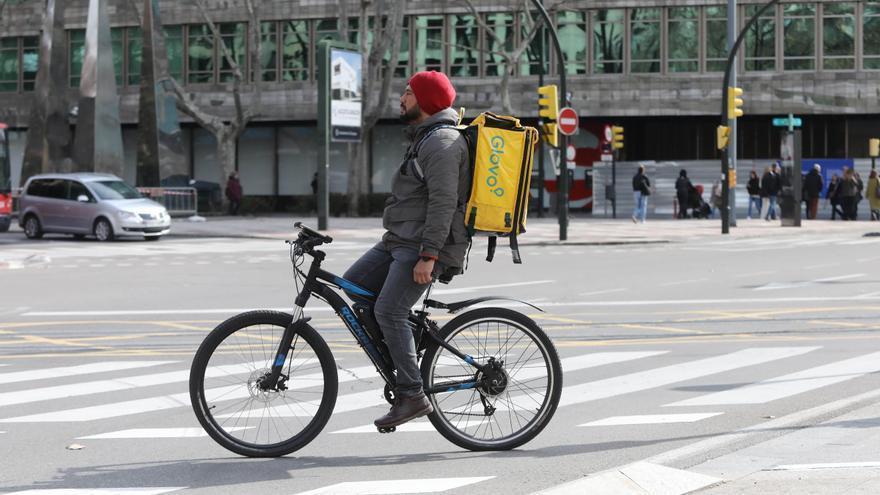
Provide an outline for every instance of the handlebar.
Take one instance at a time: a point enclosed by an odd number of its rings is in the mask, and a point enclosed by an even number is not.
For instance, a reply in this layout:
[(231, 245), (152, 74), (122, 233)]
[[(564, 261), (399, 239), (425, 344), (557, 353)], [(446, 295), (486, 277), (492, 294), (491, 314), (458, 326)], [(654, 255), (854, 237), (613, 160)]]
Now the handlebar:
[(300, 237), (306, 236), (306, 238), (320, 240), (319, 244), (327, 243), (328, 244), (333, 241), (332, 237), (324, 235), (304, 225), (300, 222), (296, 222), (294, 225), (294, 227), (301, 230)]

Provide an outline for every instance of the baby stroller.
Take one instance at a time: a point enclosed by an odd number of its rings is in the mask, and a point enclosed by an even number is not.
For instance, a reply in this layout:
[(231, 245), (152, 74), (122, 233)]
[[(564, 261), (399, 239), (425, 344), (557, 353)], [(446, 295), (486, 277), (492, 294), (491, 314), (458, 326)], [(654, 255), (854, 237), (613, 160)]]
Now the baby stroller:
[(688, 203), (688, 207), (692, 209), (692, 218), (709, 218), (711, 214), (711, 206), (703, 200), (702, 196), (704, 189), (702, 185), (697, 185), (689, 188)]

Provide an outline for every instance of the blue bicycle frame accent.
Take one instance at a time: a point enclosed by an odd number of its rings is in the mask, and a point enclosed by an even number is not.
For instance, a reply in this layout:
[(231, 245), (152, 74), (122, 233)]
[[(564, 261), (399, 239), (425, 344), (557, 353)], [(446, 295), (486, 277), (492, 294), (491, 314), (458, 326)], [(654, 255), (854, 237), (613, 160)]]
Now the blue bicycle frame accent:
[(462, 383), (454, 386), (452, 386), (446, 389), (446, 392), (451, 392), (461, 390), (470, 389), (476, 387), (477, 383), (475, 382), (470, 382), (466, 383)]
[(372, 292), (361, 287), (341, 277), (336, 276), (332, 281), (344, 290), (351, 293), (363, 296), (370, 297), (376, 297)]

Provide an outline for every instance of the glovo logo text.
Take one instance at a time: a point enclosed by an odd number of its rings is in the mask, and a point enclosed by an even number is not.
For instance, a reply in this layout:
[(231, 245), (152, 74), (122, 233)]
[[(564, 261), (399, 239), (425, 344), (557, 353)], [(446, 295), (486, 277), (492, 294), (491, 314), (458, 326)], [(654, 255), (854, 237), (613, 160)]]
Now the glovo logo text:
[(498, 183), (498, 173), (505, 149), (505, 140), (500, 136), (493, 136), (490, 140), (491, 153), (489, 157), (490, 166), (489, 167), (489, 174), (486, 180), (486, 184), (489, 188), (496, 196), (501, 197), (505, 194), (504, 189)]

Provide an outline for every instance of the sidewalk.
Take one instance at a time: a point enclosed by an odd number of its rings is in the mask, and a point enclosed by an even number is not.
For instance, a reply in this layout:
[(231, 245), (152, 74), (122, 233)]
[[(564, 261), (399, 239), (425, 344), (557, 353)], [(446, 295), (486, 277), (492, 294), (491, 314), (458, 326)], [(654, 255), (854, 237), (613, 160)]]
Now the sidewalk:
[[(721, 235), (721, 220), (690, 220), (650, 219), (644, 224), (634, 224), (629, 218), (616, 220), (574, 217), (570, 220), (566, 241), (559, 241), (559, 226), (556, 218), (529, 218), (526, 233), (520, 237), (520, 245), (555, 245), (560, 244), (593, 245), (656, 243), (679, 242), (696, 239), (715, 240), (813, 235), (822, 237), (842, 235), (860, 237), (867, 233), (880, 233), (880, 223), (831, 221), (823, 220), (803, 221), (801, 227), (781, 227), (778, 221), (771, 222), (739, 219), (737, 227), (731, 227), (729, 235)], [(201, 237), (230, 237), (286, 239), (294, 235), (294, 222), (298, 221), (317, 229), (317, 218), (292, 215), (271, 215), (273, 216), (209, 217), (203, 222), (191, 222), (186, 219), (174, 219), (170, 236)], [(384, 233), (380, 218), (329, 218), (327, 235), (348, 240), (376, 240)]]

